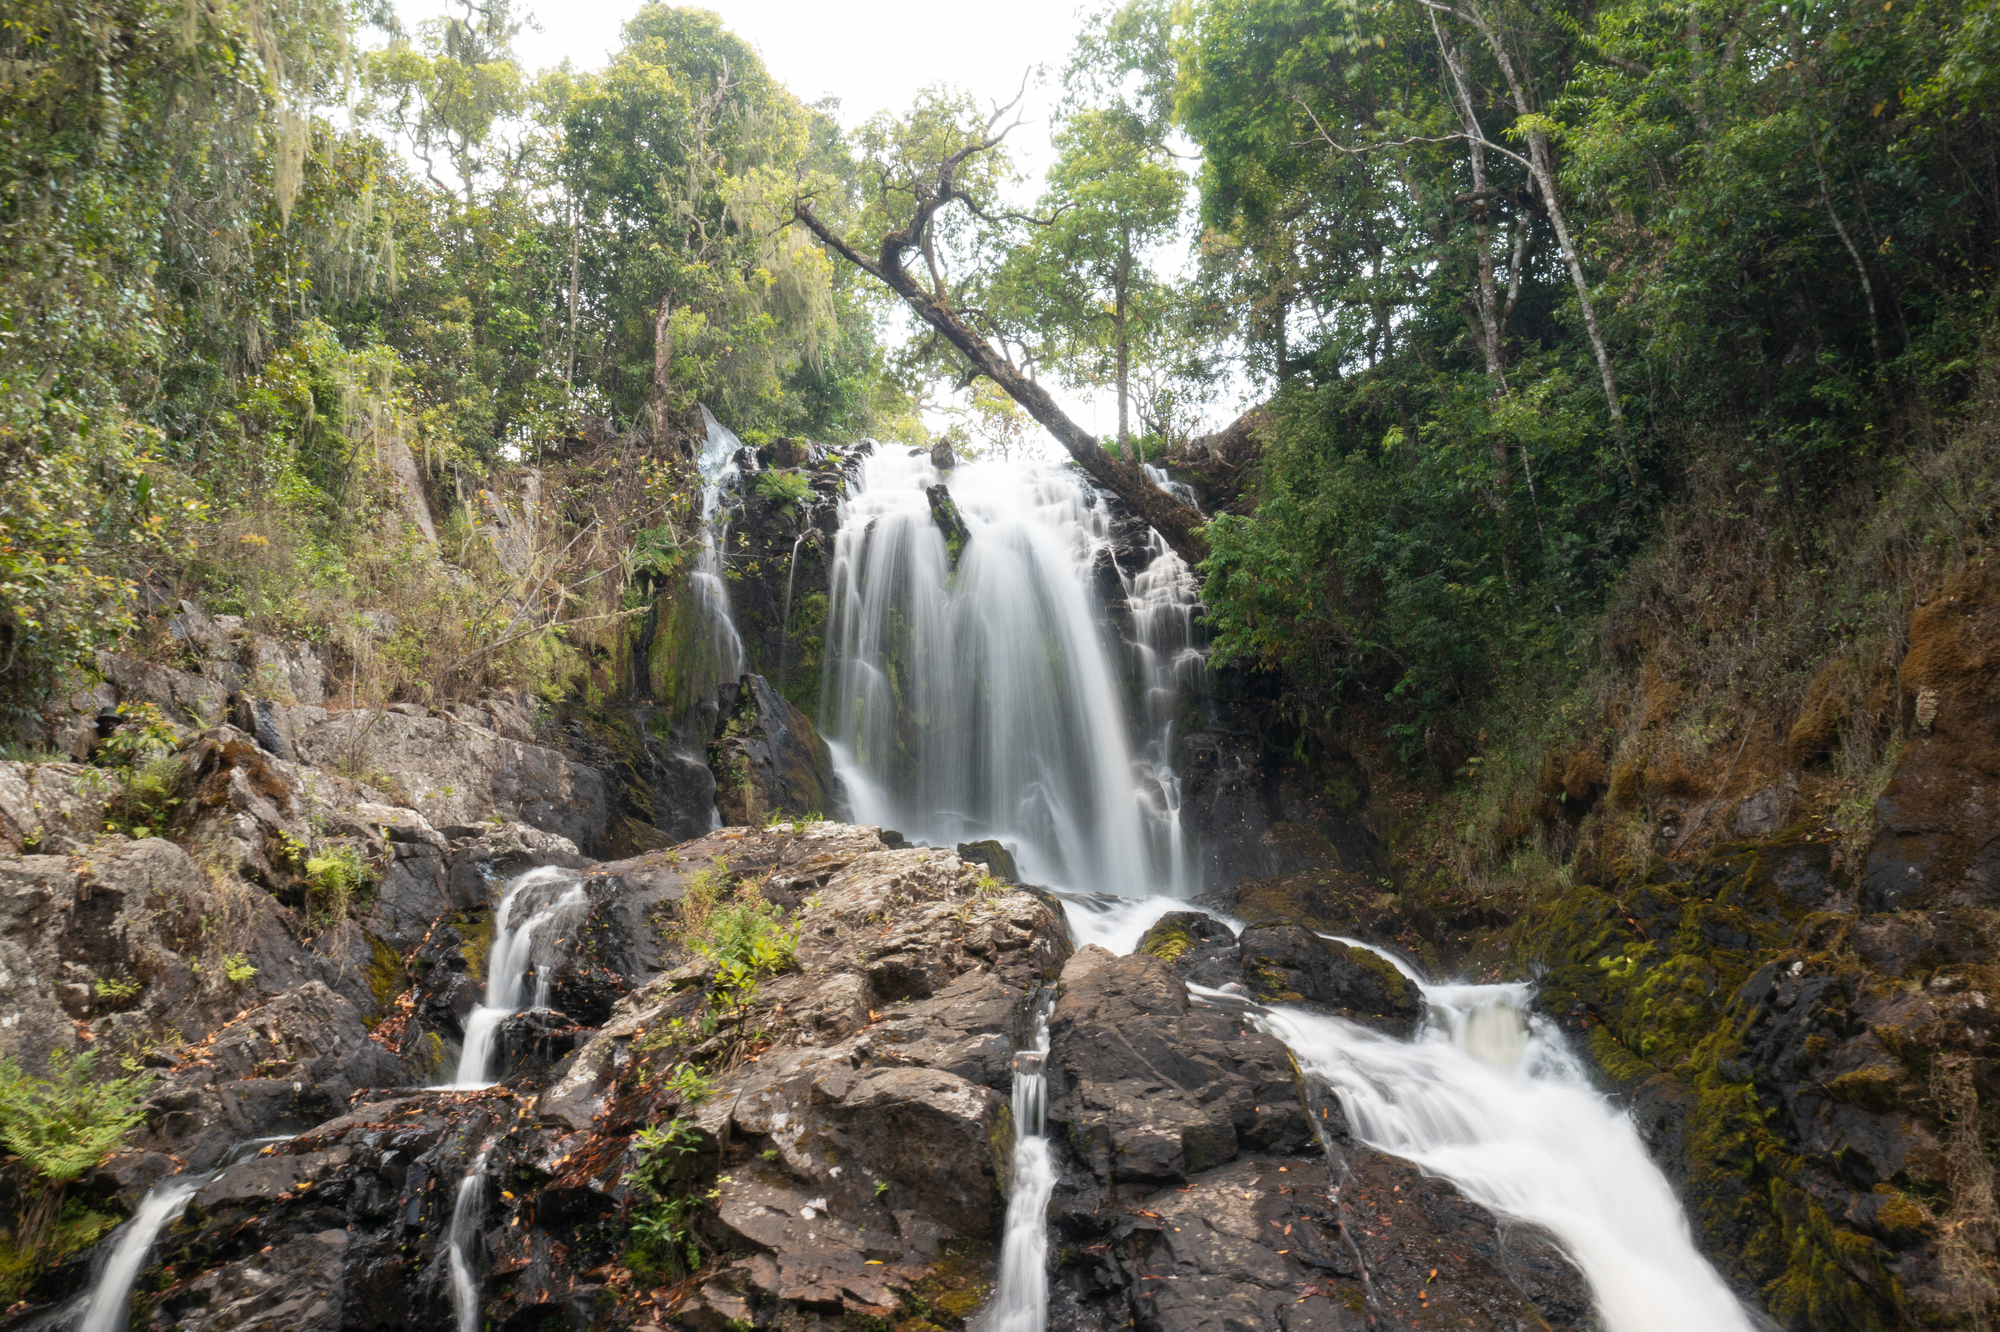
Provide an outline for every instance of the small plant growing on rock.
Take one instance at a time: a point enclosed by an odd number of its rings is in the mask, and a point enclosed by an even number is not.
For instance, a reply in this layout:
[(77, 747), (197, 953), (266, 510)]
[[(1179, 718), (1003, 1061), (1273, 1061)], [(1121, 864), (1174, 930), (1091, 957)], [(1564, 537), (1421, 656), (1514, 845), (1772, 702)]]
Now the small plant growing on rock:
[(119, 706), (120, 726), (92, 753), (93, 762), (117, 774), (117, 786), (106, 805), (106, 830), (142, 839), (163, 830), (174, 809), (181, 803), (177, 793), (183, 770), (182, 760), (174, 751), (180, 737), (155, 704), (123, 704)]
[(707, 1100), (713, 1093), (713, 1087), (709, 1079), (691, 1064), (683, 1062), (674, 1067), (663, 1084), (664, 1090), (679, 1100), (682, 1104), (692, 1106)]
[(765, 498), (780, 503), (796, 503), (806, 499), (813, 493), (808, 479), (802, 472), (795, 469), (773, 469), (758, 473), (754, 481), (754, 486), (758, 493)]
[(73, 1057), (59, 1050), (49, 1056), (50, 1077), (46, 1080), (26, 1075), (12, 1058), (0, 1059), (0, 1143), (18, 1159), (28, 1176), (20, 1193), (24, 1205), (16, 1235), (17, 1247), (39, 1249), (59, 1216), (66, 1185), (98, 1165), (143, 1117), (138, 1107), (152, 1085), (151, 1073), (97, 1080), (95, 1050)]
[(135, 979), (127, 978), (96, 978), (93, 982), (94, 991), (99, 998), (115, 1002), (121, 1002), (136, 996), (141, 988), (141, 983)]
[(305, 861), (309, 918), (315, 928), (326, 928), (337, 924), (346, 918), (357, 896), (372, 883), (372, 874), (358, 852), (350, 846), (338, 846)]

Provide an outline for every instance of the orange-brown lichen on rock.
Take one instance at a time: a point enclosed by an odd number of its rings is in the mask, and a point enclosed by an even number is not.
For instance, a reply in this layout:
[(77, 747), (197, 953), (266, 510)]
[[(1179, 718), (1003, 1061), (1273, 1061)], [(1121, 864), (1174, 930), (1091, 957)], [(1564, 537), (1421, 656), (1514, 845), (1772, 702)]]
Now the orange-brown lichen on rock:
[[(1985, 568), (1964, 571), (1912, 616), (1908, 649), (1897, 679), (1911, 714), (1907, 748), (1876, 806), (1880, 828), (1867, 862), (1863, 906), (1880, 911), (1920, 907), (2000, 905), (2000, 827), (1990, 814), (1996, 782), (2000, 782), (2000, 576)], [(1915, 699), (1925, 699), (1929, 726), (1915, 726)]]

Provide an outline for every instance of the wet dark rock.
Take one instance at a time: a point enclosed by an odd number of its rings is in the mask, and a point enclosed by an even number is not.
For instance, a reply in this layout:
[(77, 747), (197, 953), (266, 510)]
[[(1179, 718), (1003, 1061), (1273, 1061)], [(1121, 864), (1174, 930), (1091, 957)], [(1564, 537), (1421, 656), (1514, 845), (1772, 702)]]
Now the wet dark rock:
[(721, 732), (710, 748), (710, 765), (716, 776), (717, 803), (726, 825), (754, 827), (776, 813), (796, 817), (837, 815), (844, 802), (829, 750), (806, 716), (774, 690), (761, 675), (745, 675), (726, 704)]
[(927, 487), (926, 494), (933, 520), (945, 539), (949, 567), (955, 569), (971, 534), (946, 485), (939, 483)]
[(995, 878), (1008, 883), (1018, 883), (1020, 879), (1018, 868), (1012, 852), (996, 839), (986, 839), (975, 842), (958, 844), (955, 848), (960, 858), (968, 862), (985, 865)]
[[(848, 493), (850, 468), (871, 446), (865, 443), (834, 449), (795, 441), (770, 446), (767, 465), (795, 469), (808, 485), (802, 498), (757, 486), (754, 470), (747, 474), (730, 528), (732, 613), (745, 650), (747, 671), (764, 676), (776, 691), (808, 714), (816, 711), (824, 661), (829, 584), (840, 501)], [(664, 705), (676, 697), (655, 683), (655, 695)]]
[(1103, 1332), (1126, 1327), (1168, 1332), (1245, 1327), (1296, 1329), (1463, 1326), (1509, 1332), (1518, 1327), (1593, 1328), (1592, 1305), (1581, 1280), (1547, 1240), (1504, 1224), (1444, 1183), (1353, 1139), (1336, 1103), (1321, 1087), (1301, 1087), (1282, 1044), (1247, 1027), (1237, 1013), (1192, 1007), (1167, 962), (1141, 953), (1121, 959), (1087, 948), (1069, 962), (1051, 1030), (1051, 1120), (1064, 1166), (1050, 1221), (1062, 1255), (1052, 1290), (1050, 1326), (1063, 1332)]
[(1049, 1064), (1051, 1135), (1061, 1134), (1095, 1179), (1090, 1194), (1129, 1183), (1184, 1182), (1198, 1172), (1233, 1159), (1241, 1148), (1297, 1152), (1312, 1134), (1300, 1110), (1289, 1054), (1277, 1039), (1249, 1030), (1227, 1014), (1192, 1007), (1185, 985), (1165, 962), (1142, 953), (1119, 958), (1093, 945), (1082, 950), (1064, 967), (1061, 997), (1052, 1015)]
[(361, 1089), (394, 1087), (410, 1081), (404, 1065), (392, 1052), (372, 1040), (353, 1003), (314, 980), (225, 1022), (203, 1045), (199, 1057), (169, 1072), (146, 1101), (146, 1121), (127, 1142), (135, 1151), (172, 1153), (193, 1170), (209, 1169), (225, 1159), (235, 1144), (254, 1139), (301, 1132), (340, 1113), (350, 1095)]
[(551, 1009), (537, 1009), (510, 1015), (499, 1023), (495, 1033), (495, 1051), (500, 1064), (511, 1078), (552, 1066), (587, 1039), (595, 1027), (576, 1021), (564, 1012)]
[(1406, 1039), (1413, 1037), (1422, 1017), (1422, 996), (1418, 987), (1377, 954), (1327, 939), (1298, 926), (1247, 927), (1238, 939), (1244, 981), (1252, 993), (1267, 1002), (1290, 1003), (1305, 1002), (1366, 1026)]
[(1186, 981), (1212, 988), (1243, 984), (1241, 953), (1235, 934), (1227, 925), (1201, 912), (1169, 912), (1158, 919), (1140, 939), (1134, 951), (1156, 957), (1172, 966)]

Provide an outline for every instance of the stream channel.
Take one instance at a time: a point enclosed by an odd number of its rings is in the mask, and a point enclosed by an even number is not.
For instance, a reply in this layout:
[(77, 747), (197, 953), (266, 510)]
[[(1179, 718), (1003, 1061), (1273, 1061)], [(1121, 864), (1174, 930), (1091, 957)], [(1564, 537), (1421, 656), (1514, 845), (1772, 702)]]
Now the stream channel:
[[(927, 452), (879, 444), (857, 461), (835, 541), (821, 723), (848, 795), (850, 817), (935, 846), (993, 837), (1012, 851), (1024, 881), (1048, 886), (1063, 899), (1075, 944), (1129, 953), (1151, 923), (1202, 893), (1197, 849), (1183, 822), (1174, 728), (1207, 687), (1194, 577), (1155, 536), (1124, 521), (1070, 469), (1039, 463), (966, 462), (941, 476)], [(1240, 993), (1189, 986), (1196, 1002), (1230, 1011), (1289, 1047), (1301, 1072), (1333, 1091), (1359, 1139), (1449, 1182), (1473, 1202), (1552, 1237), (1587, 1281), (1607, 1332), (1728, 1332), (1760, 1326), (1697, 1250), (1680, 1204), (1625, 1113), (1592, 1088), (1584, 1065), (1534, 1006), (1531, 984), (1433, 984), (1401, 958), (1351, 938), (1341, 942), (1379, 952), (1420, 986), (1426, 1015), (1414, 1039), (1400, 1040), (1303, 1008), (1261, 1006)], [(1012, 1073), (1014, 1148), (997, 1286), (977, 1324), (981, 1332), (1044, 1332), (1048, 1322), (1050, 1260), (1046, 1216), (1062, 1167), (1046, 1129), (1052, 991), (1032, 1000)], [(585, 897), (575, 871), (538, 867), (511, 878), (497, 905), (483, 1001), (469, 1014), (452, 1090), (484, 1089), (506, 1070), (502, 1036), (510, 1016), (549, 1004), (549, 978)], [(46, 1326), (118, 1332), (129, 1293), (157, 1237), (212, 1174), (162, 1180), (105, 1250), (91, 1290)], [(703, 462), (707, 533), (694, 579), (720, 677), (743, 664), (721, 561), (739, 465), (735, 438), (712, 420)], [(476, 1332), (482, 1317), (474, 1266), (489, 1193), (487, 1143), (458, 1182), (446, 1257), (457, 1329)], [(934, 488), (946, 483), (969, 536), (953, 551), (933, 513)]]
[[(1172, 761), (1177, 704), (1207, 684), (1195, 623), (1198, 587), (1184, 564), (1150, 533), (1143, 567), (1115, 569), (1130, 629), (1116, 632), (1103, 571), (1115, 521), (1109, 506), (1068, 467), (972, 462), (941, 476), (926, 453), (889, 445), (864, 460), (839, 533), (832, 579), (833, 625), (822, 721), (859, 822), (883, 825), (933, 845), (996, 837), (1014, 853), (1024, 878), (1062, 893), (1075, 942), (1129, 953), (1148, 926), (1201, 891)], [(1333, 1089), (1360, 1139), (1443, 1178), (1486, 1208), (1550, 1234), (1586, 1278), (1608, 1332), (1731, 1332), (1759, 1325), (1695, 1247), (1684, 1211), (1626, 1115), (1597, 1091), (1558, 1031), (1534, 1010), (1531, 984), (1434, 984), (1382, 953), (1422, 988), (1427, 1016), (1415, 1040), (1397, 1040), (1306, 1009), (1250, 1005), (1242, 996), (1192, 987), (1198, 1002), (1234, 1009), (1291, 1048), (1301, 1070)], [(1018, 1055), (1013, 1111), (1019, 1135), (998, 1287), (984, 1319), (984, 1332), (1043, 1332), (1047, 1315), (1046, 1239), (1038, 1231), (1056, 1173), (1041, 1126), (1048, 1009), (1037, 1009), (1033, 1048)], [(945, 481), (970, 534), (955, 562), (932, 512), (926, 490)]]

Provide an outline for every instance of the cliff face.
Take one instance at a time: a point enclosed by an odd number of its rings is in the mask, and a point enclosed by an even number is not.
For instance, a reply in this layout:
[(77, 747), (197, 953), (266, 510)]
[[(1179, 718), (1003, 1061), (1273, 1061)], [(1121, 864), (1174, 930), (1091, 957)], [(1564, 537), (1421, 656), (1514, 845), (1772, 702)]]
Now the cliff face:
[[(1994, 971), (1997, 907), (1990, 800), (2000, 768), (1994, 718), (2000, 715), (2000, 579), (1979, 568), (1956, 578), (1913, 614), (1900, 669), (1852, 724), (1904, 730), (1870, 807), (1845, 827), (1823, 792), (1832, 779), (1812, 762), (1827, 744), (1810, 709), (1792, 726), (1792, 752), (1808, 760), (1789, 777), (1766, 763), (1737, 773), (1708, 801), (1707, 820), (1722, 830), (1711, 844), (1596, 883), (1578, 882), (1529, 910), (1497, 951), (1548, 969), (1542, 1003), (1565, 1017), (1613, 1084), (1628, 1090), (1657, 1155), (1678, 1179), (1713, 1258), (1791, 1327), (1955, 1327), (1993, 1307), (1996, 1234), (1990, 1149), (2000, 978)], [(1690, 816), (1678, 812), (1662, 839), (1682, 842)]]

